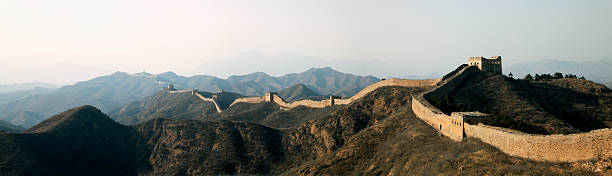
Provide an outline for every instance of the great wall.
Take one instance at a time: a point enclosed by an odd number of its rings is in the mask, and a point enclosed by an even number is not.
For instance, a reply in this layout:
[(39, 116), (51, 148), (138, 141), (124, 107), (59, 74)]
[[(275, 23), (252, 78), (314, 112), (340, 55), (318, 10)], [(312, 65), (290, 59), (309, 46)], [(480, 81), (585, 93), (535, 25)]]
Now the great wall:
[(346, 99), (341, 99), (337, 96), (330, 96), (329, 99), (317, 101), (313, 100), (302, 100), (298, 101), (290, 102), (285, 101), (284, 99), (273, 92), (267, 92), (264, 96), (254, 97), (239, 98), (235, 100), (232, 104), (233, 105), (237, 103), (255, 103), (268, 102), (273, 101), (284, 109), (294, 108), (298, 106), (304, 106), (312, 108), (322, 108), (327, 106), (336, 105), (340, 105), (349, 104), (354, 101), (361, 98), (367, 94), (381, 87), (390, 86), (415, 87), (432, 86), (436, 84), (440, 79), (413, 80), (399, 79), (389, 79), (387, 80), (383, 80), (376, 83), (370, 85), (360, 91), (351, 97)]
[(190, 93), (195, 96), (196, 96), (202, 100), (205, 101), (213, 103), (213, 104), (215, 107), (217, 112), (219, 113), (223, 112), (222, 111), (219, 105), (214, 98), (208, 98), (201, 95), (196, 89), (184, 90), (171, 90), (173, 89), (171, 85), (169, 85), (167, 92), (171, 94), (178, 93)]
[[(600, 129), (584, 133), (564, 135), (559, 134), (551, 135), (542, 135), (528, 134), (509, 129), (485, 125), (481, 123), (491, 116), (476, 112), (453, 112), (449, 116), (430, 104), (423, 96), (433, 92), (450, 92), (459, 84), (471, 75), (488, 69), (496, 73), (501, 73), (501, 57), (492, 57), (497, 62), (491, 62), (495, 65), (487, 65), (480, 63), (474, 63), (474, 59), (470, 58), (470, 63), (461, 67), (448, 78), (439, 79), (417, 80), (395, 79), (383, 80), (368, 86), (350, 98), (342, 99), (331, 95), (329, 99), (318, 101), (306, 100), (287, 102), (275, 93), (269, 92), (263, 96), (239, 98), (234, 101), (228, 108), (237, 103), (250, 103), (273, 102), (279, 105), (282, 109), (287, 110), (299, 106), (304, 106), (312, 108), (322, 108), (327, 106), (348, 104), (381, 87), (390, 86), (415, 87), (425, 87), (432, 86), (433, 88), (420, 94), (412, 96), (412, 109), (416, 116), (438, 131), (442, 135), (446, 136), (455, 141), (460, 142), (467, 138), (476, 138), (497, 148), (508, 155), (526, 158), (541, 161), (564, 162), (612, 157), (612, 128)], [(222, 111), (215, 99), (202, 96), (197, 90), (175, 90), (169, 85), (168, 92), (173, 93), (190, 92), (204, 101), (213, 102), (218, 112)]]
[[(564, 135), (560, 134), (550, 135), (544, 135), (528, 134), (509, 129), (485, 125), (477, 122), (487, 119), (488, 115), (472, 112), (454, 112), (449, 116), (430, 104), (424, 97), (426, 95), (432, 92), (450, 92), (459, 84), (471, 75), (481, 71), (476, 66), (467, 66), (460, 69), (457, 73), (450, 77), (441, 81), (435, 88), (418, 95), (412, 97), (412, 108), (417, 117), (421, 119), (444, 135), (455, 141), (461, 141), (468, 137), (479, 139), (497, 148), (508, 155), (521, 157), (541, 161), (564, 162), (612, 157), (612, 129), (609, 128), (596, 130), (584, 133)], [(470, 124), (470, 122), (479, 124)]]

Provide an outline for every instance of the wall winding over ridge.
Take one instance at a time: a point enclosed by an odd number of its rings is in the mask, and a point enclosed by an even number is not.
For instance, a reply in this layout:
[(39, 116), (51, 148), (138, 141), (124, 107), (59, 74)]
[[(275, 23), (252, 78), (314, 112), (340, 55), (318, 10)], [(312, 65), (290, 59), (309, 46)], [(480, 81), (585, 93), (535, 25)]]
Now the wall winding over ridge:
[(443, 135), (447, 136), (453, 140), (458, 141), (463, 141), (463, 118), (455, 116), (449, 116), (443, 113), (434, 107), (433, 107), (427, 103), (426, 104), (422, 103), (424, 99), (419, 99), (413, 96), (412, 101), (412, 109), (415, 115), (437, 130)]
[[(394, 79), (383, 80), (376, 83), (370, 85), (363, 89), (359, 92), (351, 97), (346, 99), (333, 99), (333, 105), (338, 105), (349, 104), (354, 101), (361, 98), (367, 94), (381, 87), (390, 86), (414, 87), (429, 86), (433, 86), (441, 80), (439, 79), (411, 80), (401, 79)], [(331, 98), (329, 99), (317, 101), (313, 100), (303, 100), (291, 102), (287, 102), (279, 96), (273, 93), (271, 99), (277, 104), (285, 109), (294, 108), (300, 106), (304, 106), (312, 108), (321, 108), (332, 105), (332, 101)], [(265, 102), (268, 95), (263, 96), (255, 97), (249, 97), (236, 99), (232, 105), (236, 103), (258, 103)]]
[(238, 103), (258, 103), (265, 102), (265, 97), (263, 96), (259, 96), (255, 97), (247, 97), (235, 99), (233, 103), (228, 107), (230, 107), (235, 104)]
[(541, 161), (546, 161), (563, 162), (594, 159), (600, 157), (612, 157), (612, 129), (601, 129), (585, 133), (565, 135), (536, 135), (523, 133), (503, 128), (484, 125), (472, 125), (463, 121), (464, 118), (457, 113), (454, 113), (450, 116), (446, 115), (426, 101), (423, 95), (435, 91), (447, 92), (452, 90), (473, 72), (469, 66), (461, 70), (451, 77), (440, 82), (438, 87), (422, 94), (412, 98), (412, 108), (417, 117), (421, 119), (444, 135), (449, 137), (454, 140), (460, 141), (465, 137), (471, 137), (479, 139), (497, 148), (506, 154)]
[(292, 102), (291, 103), (287, 102), (279, 96), (277, 94), (273, 94), (273, 101), (280, 106), (287, 108), (294, 108), (298, 106), (304, 106), (312, 108), (322, 108), (331, 104), (329, 99), (319, 101), (309, 100), (303, 100)]
[(220, 107), (216, 101), (212, 98), (207, 98), (203, 96), (195, 90), (191, 89), (186, 89), (184, 90), (169, 91), (167, 92), (171, 94), (178, 93), (191, 93), (199, 98), (204, 101), (212, 102), (214, 105), (218, 113), (222, 112)]
[(420, 87), (433, 86), (440, 81), (440, 79), (436, 79), (414, 80), (400, 79), (392, 78), (394, 79), (389, 79), (380, 81), (376, 83), (370, 85), (363, 89), (359, 92), (351, 97), (346, 99), (337, 99), (335, 100), (335, 104), (348, 104), (356, 100), (361, 98), (367, 94), (381, 87), (388, 86), (414, 87)]
[(214, 104), (216, 109), (218, 113), (222, 112), (222, 111), (217, 102), (212, 98), (208, 98), (201, 95), (200, 93), (196, 92), (195, 91), (195, 95), (201, 99), (201, 100), (206, 101), (212, 102)]

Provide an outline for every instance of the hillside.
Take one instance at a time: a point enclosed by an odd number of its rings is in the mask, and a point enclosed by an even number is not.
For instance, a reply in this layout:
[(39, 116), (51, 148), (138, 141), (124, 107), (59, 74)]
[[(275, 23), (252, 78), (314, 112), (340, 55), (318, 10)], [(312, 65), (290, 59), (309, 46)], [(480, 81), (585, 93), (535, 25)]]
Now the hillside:
[(13, 125), (12, 123), (6, 121), (0, 120), (0, 131), (5, 132), (19, 132), (25, 130), (23, 127)]
[(414, 116), (410, 109), (410, 95), (423, 90), (413, 88), (387, 87), (372, 92), (356, 102), (338, 108), (290, 128), (277, 129), (250, 122), (221, 120), (211, 121), (155, 119), (133, 127), (127, 127), (116, 123), (96, 109), (90, 106), (79, 107), (59, 114), (22, 133), (0, 133), (0, 157), (0, 172), (15, 175), (180, 175), (251, 174), (316, 175), (384, 175), (398, 173), (413, 175), (431, 174), (500, 175), (509, 174), (532, 175), (550, 174), (555, 175), (591, 175), (596, 174), (577, 164), (562, 163), (558, 164), (538, 162), (507, 156), (494, 148), (477, 140), (468, 139), (466, 143), (456, 143), (445, 137), (439, 137), (434, 130)]
[(23, 133), (0, 133), (0, 156), (0, 172), (4, 175), (135, 175), (139, 169), (148, 164), (139, 159), (147, 153), (136, 148), (140, 148), (137, 140), (134, 135), (134, 130), (116, 123), (92, 106), (84, 106), (75, 108), (59, 114), (30, 129)]
[(268, 102), (261, 103), (238, 103), (218, 114), (211, 114), (201, 119), (204, 120), (221, 120), (242, 121), (255, 122), (267, 126), (277, 128), (288, 128), (295, 127), (309, 120), (315, 119), (326, 115), (343, 106), (337, 106), (321, 108), (310, 108), (301, 106), (287, 110), (281, 110), (279, 106), (274, 103)]
[(478, 140), (469, 139), (465, 142), (458, 143), (446, 138), (440, 138), (436, 131), (415, 116), (410, 109), (410, 99), (409, 94), (419, 90), (405, 88), (389, 87), (374, 91), (363, 99), (333, 113), (328, 117), (310, 121), (290, 132), (284, 142), (288, 147), (289, 153), (299, 153), (293, 156), (286, 156), (297, 161), (297, 165), (286, 167), (287, 171), (282, 175), (437, 175), (564, 175), (594, 175), (578, 168), (573, 168), (567, 163), (557, 164), (536, 162), (508, 156), (494, 148)]
[[(140, 101), (132, 102), (110, 112), (109, 115), (118, 122), (127, 125), (133, 125), (145, 122), (154, 119), (160, 118), (180, 120), (187, 119), (197, 119), (208, 115), (217, 113), (215, 106), (212, 102), (203, 101), (198, 97), (191, 94), (191, 92), (177, 93), (171, 94), (165, 91), (161, 91), (156, 94), (150, 96)], [(237, 98), (242, 97), (241, 95), (229, 92), (213, 93), (203, 92), (199, 91), (200, 94), (205, 97), (211, 97), (214, 95), (217, 102), (222, 109), (226, 108)]]
[(322, 96), (317, 93), (313, 91), (305, 85), (300, 83), (286, 88), (279, 91), (278, 90), (278, 95), (288, 102), (290, 102), (301, 99), (312, 97), (315, 97)]
[(161, 91), (160, 92), (148, 97), (141, 101), (138, 101), (127, 104), (118, 109), (112, 111), (109, 115), (118, 122), (122, 124), (129, 125), (139, 124), (140, 123), (159, 118), (178, 119), (188, 119), (201, 117), (208, 114), (217, 113), (217, 112), (213, 103), (200, 100), (198, 97), (194, 96), (189, 92), (185, 93), (181, 93), (171, 94), (167, 92)]
[(272, 165), (281, 161), (283, 154), (279, 144), (282, 138), (280, 131), (257, 124), (246, 122), (218, 121), (172, 121), (161, 119), (157, 119), (143, 124), (136, 127), (142, 139), (146, 139), (150, 154), (147, 158), (151, 164), (151, 168), (140, 172), (149, 175), (202, 175), (260, 173), (269, 173)]
[(609, 88), (612, 88), (612, 82), (607, 82), (609, 83), (605, 83), (604, 85)]
[[(505, 127), (530, 133), (549, 134), (563, 134), (585, 132), (596, 129), (612, 127), (612, 92), (603, 85), (586, 80), (576, 79), (560, 79), (548, 81), (537, 81), (533, 82), (517, 80), (500, 75), (477, 74), (467, 79), (452, 91), (442, 94), (433, 94), (427, 98), (435, 104), (441, 100), (455, 104), (454, 111), (460, 110), (477, 111), (493, 114), (495, 118), (491, 121), (491, 125)], [(444, 112), (450, 112), (445, 108), (441, 108)]]

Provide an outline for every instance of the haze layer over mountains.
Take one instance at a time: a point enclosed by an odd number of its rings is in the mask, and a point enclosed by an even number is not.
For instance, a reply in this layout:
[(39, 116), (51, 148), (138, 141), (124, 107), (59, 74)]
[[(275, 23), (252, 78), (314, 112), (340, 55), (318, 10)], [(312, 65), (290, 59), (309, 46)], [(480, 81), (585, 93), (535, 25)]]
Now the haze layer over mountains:
[(82, 105), (92, 105), (105, 112), (109, 112), (131, 102), (141, 100), (158, 92), (169, 83), (173, 84), (177, 89), (199, 89), (200, 91), (217, 92), (221, 89), (247, 96), (259, 96), (268, 91), (275, 92), (297, 84), (307, 85), (317, 95), (336, 95), (344, 97), (349, 97), (368, 85), (378, 81), (378, 78), (371, 76), (360, 76), (338, 72), (328, 67), (323, 68), (315, 68), (299, 73), (286, 74), (280, 77), (274, 77), (262, 72), (258, 72), (246, 75), (233, 76), (223, 79), (212, 76), (200, 75), (187, 77), (178, 75), (172, 72), (167, 72), (159, 74), (141, 73), (131, 74), (119, 72), (66, 86), (53, 90), (33, 90), (11, 94), (0, 94), (0, 115), (0, 119), (23, 127), (28, 128), (49, 117), (70, 108)]

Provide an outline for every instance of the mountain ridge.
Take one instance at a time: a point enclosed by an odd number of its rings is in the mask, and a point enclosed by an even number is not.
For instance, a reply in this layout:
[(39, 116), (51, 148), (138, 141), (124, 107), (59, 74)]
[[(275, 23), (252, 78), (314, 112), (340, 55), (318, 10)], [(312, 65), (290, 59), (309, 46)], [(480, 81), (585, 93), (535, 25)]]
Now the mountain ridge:
[(297, 83), (299, 84), (296, 84), (280, 90), (279, 92), (278, 90), (278, 95), (288, 102), (290, 102), (301, 99), (311, 97), (315, 97), (322, 96), (318, 93), (317, 93), (309, 88), (305, 85), (301, 83)]
[[(132, 74), (118, 71), (108, 75), (98, 77), (71, 85), (64, 86), (47, 93), (29, 96), (0, 105), (0, 117), (11, 113), (15, 114), (23, 110), (40, 114), (44, 118), (49, 117), (72, 107), (88, 104), (95, 106), (105, 112), (109, 112), (131, 102), (141, 100), (156, 93), (169, 83), (174, 84), (177, 89), (197, 89), (210, 92), (216, 92), (221, 89), (247, 96), (262, 95), (268, 91), (276, 91), (284, 87), (298, 83), (304, 83), (326, 94), (341, 95), (350, 95), (372, 83), (376, 82), (379, 78), (358, 76), (350, 74), (346, 74), (327, 68), (313, 68), (303, 72), (288, 74), (283, 77), (272, 77), (262, 72), (258, 72), (245, 75), (236, 75), (226, 79), (205, 75), (198, 75), (187, 77), (179, 75), (173, 72), (166, 72), (158, 74), (152, 74), (144, 72)], [(17, 117), (3, 117), (7, 121), (16, 121), (12, 118), (22, 118), (35, 120), (23, 120), (18, 124), (27, 128), (40, 121), (37, 116), (21, 116)], [(33, 123), (25, 123), (27, 121)]]
[(48, 83), (36, 81), (31, 82), (22, 83), (14, 84), (0, 84), (0, 93), (5, 93), (17, 91), (27, 90), (37, 88), (54, 89), (60, 87), (59, 85)]

